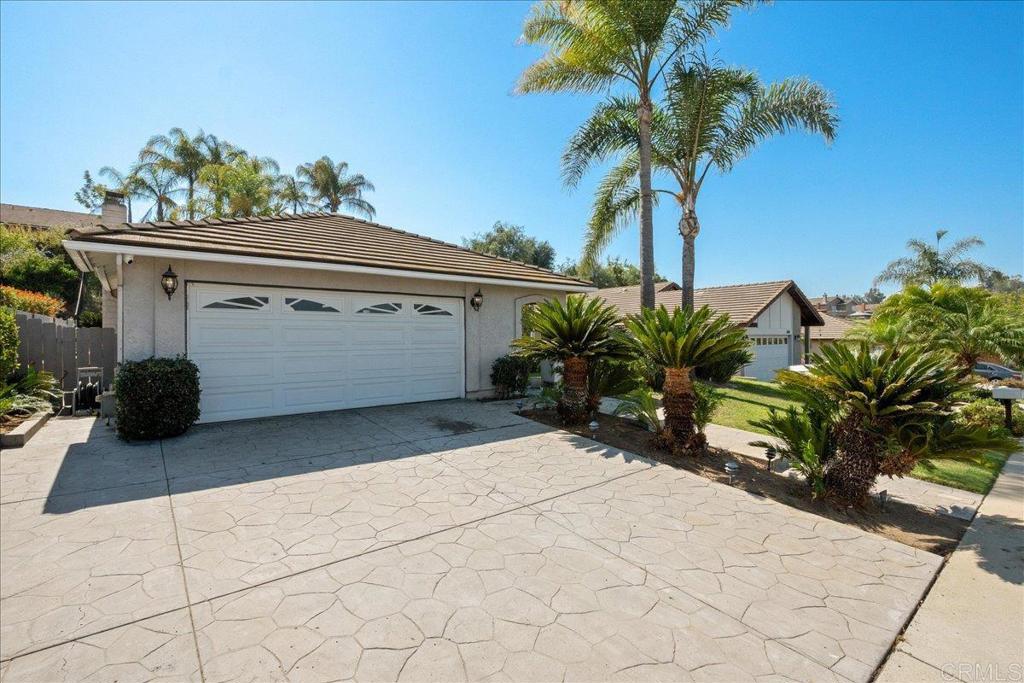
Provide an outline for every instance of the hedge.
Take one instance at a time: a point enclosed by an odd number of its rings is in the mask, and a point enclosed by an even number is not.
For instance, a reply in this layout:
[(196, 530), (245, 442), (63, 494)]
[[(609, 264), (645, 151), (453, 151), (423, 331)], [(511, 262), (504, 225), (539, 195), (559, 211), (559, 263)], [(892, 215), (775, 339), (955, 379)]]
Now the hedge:
[(64, 308), (64, 302), (54, 297), (41, 293), (18, 289), (7, 285), (0, 285), (0, 306), (10, 307), (20, 311), (45, 315), (54, 317)]
[(176, 436), (186, 431), (200, 416), (199, 403), (200, 391), (198, 367), (185, 357), (171, 358), (152, 358), (141, 361), (128, 361), (120, 364), (114, 383), (117, 423), (118, 432), (126, 439), (145, 440)]
[(3, 305), (0, 309), (0, 383), (4, 382), (18, 366), (18, 355), (19, 337), (14, 310)]

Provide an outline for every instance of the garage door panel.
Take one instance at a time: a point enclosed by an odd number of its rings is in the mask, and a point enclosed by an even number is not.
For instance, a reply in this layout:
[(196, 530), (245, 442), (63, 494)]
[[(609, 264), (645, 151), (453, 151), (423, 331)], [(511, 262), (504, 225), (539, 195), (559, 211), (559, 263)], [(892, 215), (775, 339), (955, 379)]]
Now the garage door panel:
[(195, 282), (189, 286), (188, 349), (202, 372), (201, 422), (458, 397), (464, 395), (464, 333), (462, 300), (372, 293), (342, 293), (280, 288), (268, 290), (250, 286), (203, 285)]

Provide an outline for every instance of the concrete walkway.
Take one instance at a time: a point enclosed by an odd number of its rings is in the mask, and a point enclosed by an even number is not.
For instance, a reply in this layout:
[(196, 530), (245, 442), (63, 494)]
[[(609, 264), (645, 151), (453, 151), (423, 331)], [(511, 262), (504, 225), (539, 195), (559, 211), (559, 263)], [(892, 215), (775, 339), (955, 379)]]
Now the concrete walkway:
[(975, 519), (941, 573), (907, 630), (905, 636), (883, 667), (876, 681), (1020, 681), (1024, 668), (1024, 453), (1018, 453), (1009, 459), (994, 487), (982, 504)]
[[(973, 518), (983, 495), (913, 478), (879, 478), (875, 490), (885, 490), (890, 498), (960, 519), (969, 520)], [(710, 446), (748, 457), (765, 460), (764, 449), (749, 445), (754, 441), (778, 441), (768, 436), (731, 427), (710, 424), (704, 429)], [(612, 414), (617, 403), (616, 399), (607, 398), (602, 401), (601, 412)], [(795, 471), (789, 470), (791, 476), (798, 476)], [(664, 420), (663, 409), (659, 409), (659, 413)]]

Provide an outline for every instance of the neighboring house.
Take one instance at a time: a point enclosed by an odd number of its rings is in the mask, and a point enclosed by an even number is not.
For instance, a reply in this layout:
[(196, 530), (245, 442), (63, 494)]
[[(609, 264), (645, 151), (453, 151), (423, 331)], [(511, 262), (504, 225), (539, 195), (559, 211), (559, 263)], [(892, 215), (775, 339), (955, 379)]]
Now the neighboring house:
[[(202, 421), (206, 422), (490, 394), (490, 363), (508, 351), (511, 340), (520, 334), (523, 306), (570, 292), (594, 291), (590, 283), (355, 218), (325, 212), (256, 218), (105, 225), (98, 231), (73, 235), (64, 245), (80, 268), (96, 272), (108, 296), (115, 297), (120, 361), (185, 354), (200, 366)], [(177, 291), (168, 297), (160, 281), (168, 269), (177, 277)]]
[(846, 300), (839, 296), (830, 296), (826, 294), (824, 296), (811, 298), (810, 301), (817, 311), (834, 316), (843, 317), (849, 314), (849, 304)]
[(841, 318), (822, 313), (821, 316), (825, 325), (812, 328), (810, 334), (810, 347), (812, 353), (817, 352), (823, 346), (834, 343), (842, 338), (851, 330), (860, 324), (851, 316), (847, 318)]
[(870, 319), (877, 308), (880, 304), (872, 303), (857, 303), (850, 306), (850, 311), (847, 317), (854, 320), (863, 320)]
[[(752, 342), (753, 362), (743, 368), (742, 375), (765, 380), (772, 380), (777, 370), (800, 363), (810, 343), (811, 329), (824, 324), (821, 316), (792, 280), (713, 287), (694, 290), (695, 308), (707, 305), (721, 314), (728, 314), (737, 325), (745, 327)], [(591, 296), (598, 296), (616, 307), (623, 317), (640, 311), (640, 285), (596, 290)], [(656, 304), (663, 304), (669, 309), (680, 306), (681, 301), (680, 286), (671, 282), (656, 283)]]
[(59, 227), (71, 229), (80, 229), (95, 225), (101, 222), (101, 216), (88, 213), (33, 207), (4, 203), (0, 203), (0, 223), (25, 226), (33, 228), (42, 228)]

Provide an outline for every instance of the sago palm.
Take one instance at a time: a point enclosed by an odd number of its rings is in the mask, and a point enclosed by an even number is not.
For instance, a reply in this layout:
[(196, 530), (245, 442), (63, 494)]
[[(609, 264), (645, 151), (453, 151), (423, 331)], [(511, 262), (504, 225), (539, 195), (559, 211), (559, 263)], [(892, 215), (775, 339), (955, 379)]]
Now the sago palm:
[[(820, 134), (830, 144), (834, 139), (838, 123), (835, 103), (825, 88), (800, 77), (766, 85), (761, 83), (754, 72), (695, 61), (678, 61), (669, 71), (664, 104), (653, 112), (652, 165), (671, 183), (654, 191), (673, 198), (680, 210), (678, 229), (683, 240), (682, 259), (682, 307), (693, 309), (695, 261), (695, 242), (701, 228), (697, 213), (697, 199), (711, 169), (724, 175), (764, 140), (796, 129)], [(563, 156), (563, 176), (572, 184), (591, 166), (619, 154), (620, 159), (598, 186), (581, 262), (591, 267), (612, 238), (637, 216), (642, 191), (636, 184), (641, 161), (635, 150), (639, 127), (634, 98), (613, 98), (602, 104), (573, 136)]]
[(531, 333), (513, 341), (513, 346), (517, 353), (538, 359), (562, 362), (564, 389), (558, 405), (559, 412), (565, 422), (572, 424), (586, 420), (588, 397), (588, 372), (590, 364), (604, 358), (620, 358), (625, 350), (616, 328), (619, 318), (616, 309), (598, 298), (591, 298), (580, 295), (569, 295), (564, 303), (556, 297), (524, 309), (523, 327)]
[(745, 0), (703, 0), (678, 4), (677, 0), (603, 0), (581, 1), (545, 0), (534, 5), (524, 24), (522, 38), (525, 43), (545, 45), (547, 53), (523, 72), (516, 87), (518, 93), (553, 92), (598, 93), (616, 85), (624, 85), (635, 99), (635, 113), (638, 123), (637, 149), (638, 163), (640, 233), (641, 305), (648, 308), (654, 306), (652, 143), (653, 90), (664, 70), (677, 56), (700, 45), (726, 22), (734, 7), (751, 4)]
[(670, 313), (663, 305), (655, 309), (645, 309), (626, 320), (626, 327), (631, 336), (630, 341), (636, 353), (665, 370), (665, 379), (663, 387), (663, 402), (665, 410), (665, 424), (676, 450), (691, 453), (701, 449), (704, 443), (695, 428), (694, 415), (696, 401), (691, 374), (695, 367), (714, 363), (730, 354), (745, 350), (750, 344), (744, 329), (734, 326), (727, 316), (716, 316), (707, 305), (695, 311), (677, 308)]
[(908, 257), (904, 257), (891, 261), (875, 279), (875, 284), (894, 282), (905, 286), (934, 284), (942, 280), (948, 280), (958, 283), (962, 283), (985, 278), (992, 270), (980, 262), (967, 258), (967, 253), (973, 249), (984, 245), (984, 241), (974, 235), (958, 240), (946, 249), (941, 249), (941, 241), (948, 231), (938, 229), (934, 246), (917, 239), (912, 239), (907, 242), (907, 247), (913, 254)]
[(945, 353), (910, 348), (898, 353), (894, 347), (874, 352), (866, 342), (855, 346), (839, 344), (825, 346), (813, 356), (807, 374), (781, 370), (777, 378), (791, 394), (799, 398), (818, 419), (831, 421), (835, 453), (823, 466), (824, 486), (831, 497), (842, 504), (863, 505), (879, 473), (905, 474), (913, 467), (915, 455), (899, 447), (897, 438), (901, 431), (938, 420), (949, 414), (955, 395), (962, 387), (954, 367)]
[(302, 180), (302, 187), (312, 199), (320, 203), (325, 210), (335, 213), (343, 207), (372, 219), (376, 214), (375, 208), (362, 196), (366, 192), (370, 192), (375, 189), (372, 183), (361, 174), (348, 174), (348, 163), (343, 161), (335, 164), (328, 156), (324, 156), (314, 162), (301, 165), (296, 170), (296, 176)]

